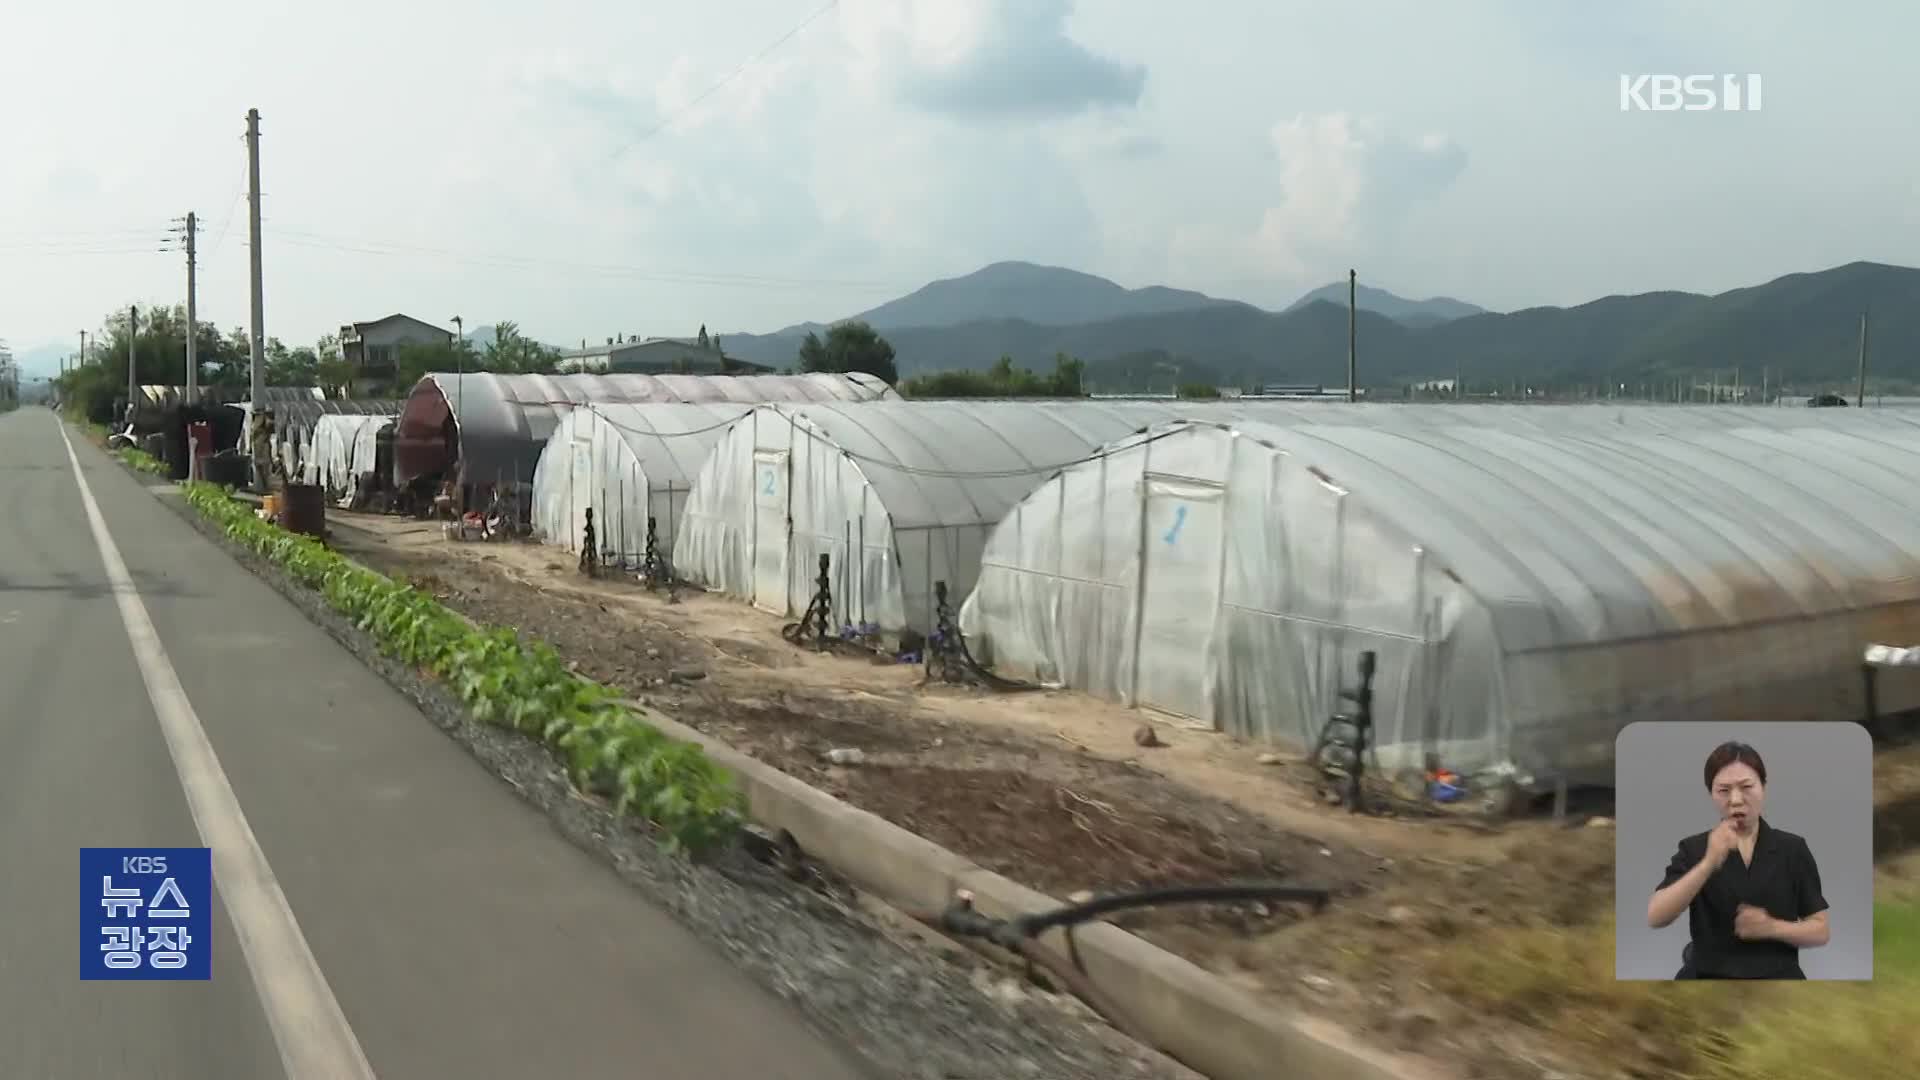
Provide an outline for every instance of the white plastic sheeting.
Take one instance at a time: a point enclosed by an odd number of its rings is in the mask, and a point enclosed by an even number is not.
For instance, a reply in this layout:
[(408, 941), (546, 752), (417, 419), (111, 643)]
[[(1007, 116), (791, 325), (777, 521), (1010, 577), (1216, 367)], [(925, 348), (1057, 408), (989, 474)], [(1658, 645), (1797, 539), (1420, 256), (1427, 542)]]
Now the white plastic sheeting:
[(314, 422), (311, 443), (302, 460), (302, 476), (305, 483), (322, 485), (331, 496), (352, 500), (357, 496), (363, 476), (376, 468), (378, 434), (393, 423), (393, 416), (365, 415), (324, 415)]
[(874, 624), (882, 632), (931, 629), (935, 581), (947, 581), (955, 608), (972, 587), (986, 534), (1004, 513), (1055, 470), (1132, 431), (1180, 416), (1232, 416), (1234, 407), (1213, 403), (1050, 401), (883, 401), (858, 404), (769, 405), (755, 408), (725, 432), (696, 476), (677, 540), (675, 568), (684, 579), (782, 615), (804, 613), (813, 594), (819, 555), (828, 555), (837, 623)]
[[(320, 420), (328, 416), (378, 416), (390, 418), (399, 412), (401, 402), (383, 399), (325, 399), (318, 388), (268, 388), (265, 399), (274, 416), (271, 449), (285, 476), (301, 480), (314, 475), (315, 433)], [(244, 452), (248, 446), (247, 433), (252, 413), (251, 402), (243, 402), (236, 406), (244, 416), (240, 444)]]
[(694, 476), (728, 425), (750, 411), (751, 405), (726, 404), (656, 403), (633, 405), (593, 405), (574, 409), (561, 418), (536, 466), (533, 485), (535, 534), (548, 543), (577, 552), (588, 507), (594, 508), (597, 541), (610, 565), (636, 566), (645, 558), (648, 515), (656, 519), (655, 542), (658, 553), (669, 559)]
[[(960, 621), (975, 657), (1000, 672), (1200, 719), (1237, 734), (1309, 748), (1355, 678), (1359, 653), (1377, 652), (1374, 710), (1384, 767), (1420, 767), (1429, 751), (1464, 773), (1512, 773), (1523, 783), (1609, 783), (1615, 734), (1638, 719), (1859, 719), (1865, 707), (1860, 651), (1867, 642), (1920, 640), (1920, 513), (1911, 491), (1920, 470), (1920, 428), (1895, 422), (1832, 423), (1822, 416), (1800, 425), (1703, 426), (1692, 431), (1607, 431), (1576, 423), (1554, 434), (1534, 426), (1171, 424), (1122, 441), (1039, 485), (994, 531)], [(1914, 686), (1879, 688), (1883, 712), (1920, 706)]]
[(1692, 432), (1707, 428), (1748, 427), (1818, 427), (1885, 424), (1920, 425), (1920, 414), (1897, 409), (1805, 408), (1791, 409), (1725, 405), (1699, 406), (1636, 403), (1510, 404), (1476, 402), (1459, 404), (1381, 404), (1337, 405), (1331, 414), (1322, 405), (1317, 415), (1294, 410), (1294, 415), (1308, 422), (1377, 426), (1382, 421), (1396, 424), (1494, 426), (1555, 433), (1574, 427), (1585, 429)]
[[(270, 387), (263, 388), (262, 401), (278, 413), (285, 405), (325, 400), (324, 390), (319, 387)], [(250, 430), (253, 402), (249, 399), (236, 402), (225, 402), (231, 407), (240, 411), (242, 418), (239, 437), (234, 446), (243, 454), (250, 450), (246, 435)], [(214, 387), (201, 387), (203, 402), (217, 400), (222, 388)]]
[(1846, 427), (1886, 424), (1920, 426), (1920, 411), (1899, 409), (1801, 408), (1796, 409), (1735, 406), (1696, 406), (1637, 403), (1380, 403), (1310, 402), (1242, 397), (1231, 401), (1241, 414), (1275, 423), (1405, 427), (1484, 426), (1555, 433), (1571, 429), (1687, 433), (1704, 429), (1734, 427)]

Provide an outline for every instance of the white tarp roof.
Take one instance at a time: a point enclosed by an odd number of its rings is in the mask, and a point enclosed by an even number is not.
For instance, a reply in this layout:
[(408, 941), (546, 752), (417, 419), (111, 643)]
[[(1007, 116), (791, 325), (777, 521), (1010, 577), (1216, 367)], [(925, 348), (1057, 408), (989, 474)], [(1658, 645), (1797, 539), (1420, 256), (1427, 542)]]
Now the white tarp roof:
[[(788, 615), (804, 610), (812, 591), (818, 555), (831, 554), (836, 596), (884, 630), (930, 629), (935, 581), (947, 581), (955, 605), (971, 588), (981, 542), (1002, 514), (1048, 475), (1128, 432), (1181, 416), (1230, 416), (1243, 407), (1231, 402), (1098, 402), (1082, 400), (996, 401), (888, 401), (857, 404), (768, 405), (755, 409), (729, 428), (696, 477), (676, 546), (676, 564), (689, 580)], [(767, 455), (784, 455), (778, 479), (765, 476)], [(850, 550), (861, 551), (859, 571), (845, 565)], [(777, 518), (764, 516), (771, 499), (780, 503)]]
[(1005, 674), (1047, 680), (1203, 719), (1243, 734), (1310, 746), (1366, 648), (1380, 655), (1376, 704), (1383, 760), (1414, 766), (1431, 749), (1450, 767), (1609, 783), (1613, 736), (1638, 719), (1856, 719), (1861, 708), (1860, 648), (1869, 640), (1920, 640), (1920, 510), (1909, 492), (1920, 467), (1920, 426), (1872, 421), (1850, 423), (1809, 416), (1799, 427), (1770, 423), (1660, 431), (1570, 423), (1553, 432), (1533, 423), (1375, 426), (1182, 423), (1118, 442), (1103, 458), (1062, 471), (1011, 511), (986, 544), (980, 582), (962, 612), (962, 627)]
[(594, 508), (598, 545), (622, 565), (637, 565), (645, 553), (648, 515), (657, 518), (655, 542), (660, 555), (671, 555), (675, 531), (695, 474), (729, 426), (752, 407), (733, 403), (649, 403), (645, 404), (596, 404), (574, 409), (561, 418), (537, 464), (533, 483), (534, 527), (541, 539), (570, 551), (577, 550), (588, 506)]

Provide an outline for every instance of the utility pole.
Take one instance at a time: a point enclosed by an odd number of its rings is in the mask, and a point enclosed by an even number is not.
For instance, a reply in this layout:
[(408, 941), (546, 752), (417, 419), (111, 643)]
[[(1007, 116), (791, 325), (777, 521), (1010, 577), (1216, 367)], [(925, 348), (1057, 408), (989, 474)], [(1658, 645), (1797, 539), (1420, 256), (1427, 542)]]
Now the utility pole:
[(251, 108), (247, 115), (247, 148), (248, 152), (251, 301), (250, 372), (250, 399), (256, 409), (264, 407), (264, 350), (259, 147), (259, 111)]
[(186, 365), (186, 387), (185, 396), (188, 404), (197, 404), (199, 400), (197, 350), (196, 232), (197, 228), (196, 213), (189, 211), (185, 219), (184, 231), (187, 277), (186, 315), (187, 319), (185, 355)]
[(81, 348), (79, 364), (82, 367), (86, 366), (88, 361), (87, 344), (87, 333), (84, 329), (79, 332), (81, 341)]
[(197, 327), (196, 236), (198, 227), (196, 214), (191, 211), (187, 214), (186, 229), (187, 281), (187, 329), (186, 350), (188, 400), (191, 405), (199, 402), (199, 376), (197, 354)]
[(1856, 407), (1864, 407), (1864, 394), (1866, 382), (1869, 314), (1867, 310), (1863, 310), (1860, 322)]
[(188, 404), (197, 404), (199, 400), (197, 349), (196, 235), (198, 227), (196, 214), (190, 211), (183, 219), (174, 219), (178, 226), (173, 234), (182, 237), (187, 260), (187, 294), (186, 305), (187, 323), (185, 357), (186, 368), (183, 401)]
[(457, 315), (450, 318), (456, 325), (458, 339), (455, 351), (457, 383), (455, 411), (457, 422), (463, 402), (464, 378), (464, 360), (465, 346), (463, 317)]
[(1348, 401), (1352, 403), (1357, 401), (1356, 367), (1356, 316), (1357, 272), (1350, 268), (1349, 275), (1349, 312)]
[(129, 339), (128, 403), (130, 411), (135, 407), (138, 394), (137, 367), (137, 306), (129, 306)]

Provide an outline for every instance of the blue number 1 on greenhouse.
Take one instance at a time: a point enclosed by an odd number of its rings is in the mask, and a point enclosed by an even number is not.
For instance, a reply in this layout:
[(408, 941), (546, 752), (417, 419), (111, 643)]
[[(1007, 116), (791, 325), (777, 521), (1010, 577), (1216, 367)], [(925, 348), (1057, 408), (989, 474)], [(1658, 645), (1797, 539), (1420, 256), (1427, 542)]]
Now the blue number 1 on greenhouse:
[(211, 861), (209, 848), (81, 848), (80, 853), (80, 975), (83, 980), (210, 980), (211, 894)]

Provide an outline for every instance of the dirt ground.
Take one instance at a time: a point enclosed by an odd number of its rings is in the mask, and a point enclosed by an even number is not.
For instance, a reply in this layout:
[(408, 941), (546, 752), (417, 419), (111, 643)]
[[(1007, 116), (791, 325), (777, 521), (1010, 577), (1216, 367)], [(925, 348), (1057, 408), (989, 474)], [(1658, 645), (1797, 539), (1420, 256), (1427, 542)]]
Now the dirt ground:
[[(1607, 806), (1561, 823), (1544, 820), (1490, 821), (1469, 812), (1358, 816), (1324, 805), (1300, 761), (1071, 692), (1008, 693), (922, 682), (921, 666), (800, 649), (779, 636), (780, 620), (733, 601), (682, 589), (677, 603), (628, 582), (584, 579), (567, 553), (535, 545), (453, 543), (433, 523), (330, 511), (336, 548), (398, 578), (410, 579), (477, 620), (543, 639), (582, 671), (807, 781), (1009, 876), (1059, 897), (1141, 885), (1259, 879), (1326, 886), (1337, 898), (1324, 915), (1286, 906), (1193, 907), (1130, 915), (1122, 924), (1253, 990), (1418, 1054), (1448, 1075), (1494, 1078), (1667, 1075), (1675, 1065), (1671, 1046), (1628, 1029), (1616, 1062), (1577, 1066), (1552, 1050), (1532, 1015), (1476, 1007), (1473, 990), (1419, 969), (1443, 961), (1446, 942), (1480, 933), (1591, 932), (1611, 916), (1613, 840)], [(1876, 778), (1883, 807), (1879, 840), (1901, 850), (1920, 841), (1919, 747), (1886, 753)], [(834, 764), (827, 754), (859, 750), (858, 763)], [(1150, 725), (1157, 747), (1138, 741), (1142, 724)]]

